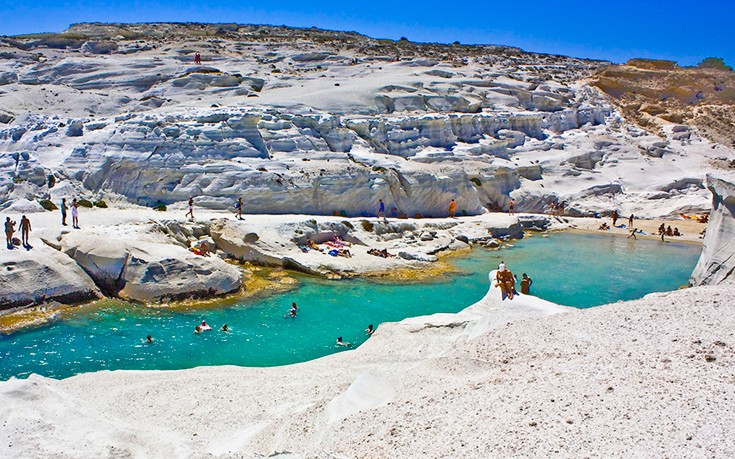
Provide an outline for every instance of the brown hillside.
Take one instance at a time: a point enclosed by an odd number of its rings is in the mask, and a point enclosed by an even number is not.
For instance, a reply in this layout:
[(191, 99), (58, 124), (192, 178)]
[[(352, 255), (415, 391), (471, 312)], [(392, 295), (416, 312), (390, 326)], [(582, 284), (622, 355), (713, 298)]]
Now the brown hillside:
[(651, 132), (660, 132), (660, 125), (664, 122), (670, 122), (688, 124), (698, 127), (703, 135), (713, 141), (735, 147), (735, 72), (723, 70), (692, 68), (681, 68), (669, 65), (652, 65), (657, 63), (637, 59), (629, 61), (626, 65), (610, 66), (602, 70), (593, 78), (591, 85), (597, 87), (610, 97), (625, 117)]

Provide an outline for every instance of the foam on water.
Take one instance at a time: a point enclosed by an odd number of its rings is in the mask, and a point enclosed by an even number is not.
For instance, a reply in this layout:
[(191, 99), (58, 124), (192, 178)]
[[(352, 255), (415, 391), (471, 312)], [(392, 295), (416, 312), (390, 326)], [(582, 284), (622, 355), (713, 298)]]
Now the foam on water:
[[(363, 330), (369, 325), (439, 312), (458, 312), (482, 298), (488, 290), (487, 273), (502, 260), (519, 277), (524, 271), (533, 278), (532, 294), (551, 301), (581, 308), (617, 301), (638, 298), (650, 292), (673, 290), (686, 283), (701, 251), (700, 245), (642, 240), (636, 241), (614, 236), (561, 233), (545, 238), (536, 236), (515, 242), (512, 248), (497, 251), (475, 250), (468, 256), (453, 261), (464, 273), (439, 278), (427, 283), (398, 284), (363, 280), (331, 281), (301, 276), (299, 289), (263, 299), (245, 300), (241, 303), (211, 309), (171, 310), (151, 308), (111, 300), (101, 303), (99, 308), (80, 308), (75, 314), (63, 314), (61, 319), (51, 324), (0, 337), (0, 381), (12, 376), (26, 377), (32, 372), (61, 379), (79, 373), (108, 369), (174, 369), (227, 364), (254, 366), (283, 365), (312, 359), (347, 349), (334, 345), (337, 335), (356, 346), (368, 339)], [(215, 327), (215, 331), (193, 334), (194, 328), (203, 319)], [(296, 301), (300, 308), (297, 318), (284, 317), (292, 301)], [(229, 333), (216, 331), (224, 322), (232, 328)], [(146, 345), (145, 336), (153, 335), (154, 343)]]

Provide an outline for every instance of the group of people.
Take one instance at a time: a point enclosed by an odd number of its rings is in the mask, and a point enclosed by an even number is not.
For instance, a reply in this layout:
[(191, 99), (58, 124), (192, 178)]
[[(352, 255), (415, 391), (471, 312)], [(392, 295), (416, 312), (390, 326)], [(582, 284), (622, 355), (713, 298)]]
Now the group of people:
[[(501, 261), (496, 272), (496, 286), (500, 288), (501, 292), (501, 298), (503, 301), (506, 297), (511, 301), (518, 293), (515, 286), (518, 278), (508, 269), (503, 261)], [(522, 294), (530, 294), (530, 288), (533, 283), (532, 279), (525, 273), (523, 273), (520, 283)]]
[(67, 226), (66, 220), (67, 218), (67, 211), (71, 208), (72, 222), (72, 227), (76, 229), (80, 229), (78, 220), (79, 210), (79, 202), (75, 197), (72, 201), (71, 206), (67, 206), (66, 198), (62, 198), (60, 206), (60, 210), (62, 218), (62, 225)]
[[(195, 334), (199, 334), (205, 331), (210, 331), (214, 329), (208, 324), (207, 324), (206, 320), (202, 320), (201, 324), (197, 325), (194, 332)], [(221, 328), (219, 330), (223, 332), (229, 332), (230, 330), (229, 326), (227, 324), (223, 324)]]
[(10, 217), (6, 217), (5, 225), (6, 243), (8, 249), (13, 249), (15, 245), (20, 244), (25, 248), (29, 250), (31, 247), (29, 243), (29, 234), (31, 230), (31, 224), (29, 219), (23, 214), (20, 221), (21, 241), (19, 241), (13, 236), (16, 230), (15, 226), (18, 222), (12, 221)]
[(671, 225), (666, 226), (665, 223), (661, 223), (661, 224), (658, 228), (658, 233), (661, 237), (662, 242), (664, 240), (664, 236), (668, 236), (673, 237), (684, 236), (680, 232), (678, 228), (674, 228), (672, 229)]
[[(15, 246), (20, 245), (28, 250), (32, 248), (29, 239), (32, 228), (30, 220), (26, 215), (22, 215), (19, 223), (13, 220), (8, 216), (5, 221), (4, 226), (6, 237), (6, 244), (7, 248), (12, 250)], [(79, 229), (78, 214), (79, 216), (79, 202), (75, 197), (69, 207), (67, 204), (66, 198), (62, 198), (59, 209), (60, 209), (63, 226), (67, 226), (67, 214), (70, 208), (71, 210), (73, 228)], [(21, 236), (21, 240), (17, 239), (14, 235), (17, 230), (20, 230)]]
[[(342, 336), (338, 336), (336, 340), (336, 344), (337, 346), (348, 347), (352, 345), (352, 343), (344, 341)], [(365, 332), (368, 336), (371, 336), (375, 331), (373, 324), (369, 324)]]

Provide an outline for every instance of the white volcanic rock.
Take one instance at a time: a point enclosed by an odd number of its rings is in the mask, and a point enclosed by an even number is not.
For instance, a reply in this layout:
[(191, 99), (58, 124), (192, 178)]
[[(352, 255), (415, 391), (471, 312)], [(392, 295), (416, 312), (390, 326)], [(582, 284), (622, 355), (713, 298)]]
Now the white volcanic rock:
[(714, 285), (735, 282), (733, 274), (735, 270), (735, 182), (708, 174), (707, 179), (707, 186), (712, 194), (712, 207), (706, 232), (702, 254), (690, 280), (690, 285)]
[(239, 270), (215, 256), (203, 257), (171, 243), (147, 241), (140, 237), (135, 237), (136, 233), (119, 236), (96, 234), (71, 233), (64, 236), (61, 242), (65, 252), (80, 265), (103, 291), (132, 301), (145, 302), (206, 297), (228, 293), (241, 288), (241, 274)]
[(26, 306), (49, 301), (57, 301), (63, 303), (78, 303), (93, 299), (99, 298), (102, 294), (89, 277), (74, 261), (64, 254), (47, 246), (43, 243), (39, 243), (29, 251), (22, 248), (16, 248), (12, 250), (3, 250), (0, 260), (0, 310), (21, 306)]
[(359, 348), (301, 364), (269, 368), (209, 367), (178, 371), (106, 371), (57, 380), (35, 376), (0, 382), (0, 403), (5, 408), (0, 415), (0, 455), (18, 457), (72, 456), (101, 457), (113, 450), (120, 455), (195, 457), (210, 456), (359, 457), (366, 456), (399, 458), (430, 457), (649, 457), (734, 456), (730, 425), (735, 421), (735, 384), (732, 378), (735, 293), (730, 285), (652, 294), (642, 299), (582, 310), (561, 307), (524, 294), (505, 302), (493, 288), (481, 301), (457, 314), (438, 314), (380, 325), (374, 335)]
[[(618, 211), (651, 217), (707, 209), (709, 197), (701, 184), (713, 158), (732, 158), (734, 152), (701, 139), (696, 130), (666, 129), (665, 140), (627, 125), (604, 98), (583, 81), (603, 63), (490, 47), (458, 49), (380, 42), (352, 34), (264, 27), (238, 26), (217, 36), (216, 43), (181, 34), (180, 25), (123, 26), (118, 35), (88, 35), (100, 25), (76, 25), (86, 39), (62, 37), (0, 42), (0, 51), (11, 57), (0, 62), (0, 209), (19, 201), (61, 196), (69, 190), (92, 199), (112, 192), (140, 205), (171, 204), (195, 197), (198, 206), (230, 210), (239, 195), (245, 197), (248, 212), (373, 215), (377, 198), (409, 216), (446, 216), (449, 199), (456, 199), (459, 210), (471, 215), (506, 206), (512, 197), (519, 211), (548, 212), (551, 203), (565, 201), (570, 215), (586, 215)], [(194, 65), (192, 55), (200, 51), (205, 64)], [(49, 188), (48, 175), (56, 176), (56, 188)]]

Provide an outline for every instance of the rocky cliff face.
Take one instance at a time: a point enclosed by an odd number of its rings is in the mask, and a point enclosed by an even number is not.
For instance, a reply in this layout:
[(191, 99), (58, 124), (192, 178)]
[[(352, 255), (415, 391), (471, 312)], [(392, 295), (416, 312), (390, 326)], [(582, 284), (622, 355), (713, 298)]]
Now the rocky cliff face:
[[(646, 217), (707, 209), (703, 170), (731, 167), (732, 151), (700, 138), (696, 130), (683, 125), (666, 127), (659, 138), (625, 122), (600, 92), (585, 83), (607, 63), (527, 53), (508, 47), (415, 44), (407, 41), (375, 40), (353, 33), (257, 26), (177, 24), (78, 24), (64, 34), (5, 38), (0, 48), (0, 168), (0, 210), (47, 197), (121, 198), (143, 205), (168, 204), (194, 197), (198, 206), (227, 209), (242, 195), (249, 213), (374, 214), (378, 198), (401, 215), (446, 216), (449, 200), (456, 199), (460, 213), (473, 214), (505, 208), (512, 197), (520, 211), (545, 211), (554, 203), (563, 201), (574, 216), (610, 212), (614, 208)], [(193, 62), (197, 52), (203, 61)]]
[(690, 285), (715, 285), (727, 282), (732, 283), (735, 279), (732, 274), (735, 270), (735, 183), (731, 180), (725, 180), (708, 174), (707, 179), (707, 186), (712, 194), (712, 209), (707, 230), (702, 254), (690, 281)]

